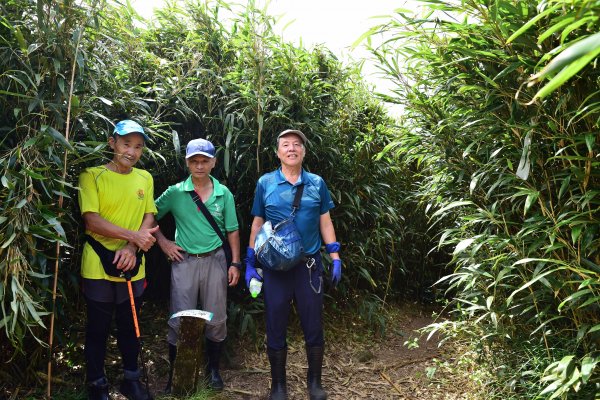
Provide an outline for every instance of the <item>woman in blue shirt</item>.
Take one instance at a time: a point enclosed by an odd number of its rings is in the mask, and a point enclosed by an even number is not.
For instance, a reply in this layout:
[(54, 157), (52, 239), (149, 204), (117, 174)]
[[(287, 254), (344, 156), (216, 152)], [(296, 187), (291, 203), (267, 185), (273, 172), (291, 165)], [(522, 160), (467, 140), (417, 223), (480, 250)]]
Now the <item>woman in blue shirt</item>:
[[(306, 137), (300, 130), (285, 130), (277, 136), (277, 155), (281, 162), (281, 168), (259, 177), (252, 209), (253, 220), (247, 252), (245, 280), (248, 286), (252, 277), (263, 281), (267, 336), (267, 352), (271, 367), (272, 386), (269, 398), (275, 400), (287, 399), (286, 372), (287, 345), (286, 337), (291, 301), (295, 302), (304, 335), (308, 362), (307, 385), (311, 400), (322, 400), (328, 398), (321, 384), (324, 339), (322, 322), (323, 294), (322, 286), (323, 268), (320, 251), (323, 240), (326, 244), (325, 248), (333, 260), (332, 282), (334, 286), (341, 280), (341, 261), (339, 257), (339, 248), (329, 210), (334, 206), (324, 180), (319, 176), (305, 171), (302, 166), (306, 151)], [(301, 236), (306, 260), (286, 272), (263, 269), (263, 278), (256, 271), (254, 245), (256, 236), (263, 224), (269, 220), (274, 226), (291, 215), (294, 196), (300, 185), (304, 185), (299, 208), (296, 212), (294, 220)]]

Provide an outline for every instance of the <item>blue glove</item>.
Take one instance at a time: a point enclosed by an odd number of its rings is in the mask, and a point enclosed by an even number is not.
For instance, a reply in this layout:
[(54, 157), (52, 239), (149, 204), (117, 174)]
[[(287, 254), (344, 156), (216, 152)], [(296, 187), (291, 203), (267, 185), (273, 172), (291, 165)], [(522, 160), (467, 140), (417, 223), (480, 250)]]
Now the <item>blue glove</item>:
[(255, 267), (256, 260), (255, 253), (254, 249), (251, 247), (247, 247), (245, 262), (246, 266), (245, 275), (245, 279), (247, 287), (251, 286), (250, 285), (250, 279), (255, 278), (260, 281), (263, 281), (262, 277), (258, 273)]
[(333, 287), (336, 287), (339, 282), (341, 281), (342, 269), (342, 261), (339, 259), (333, 259), (332, 261), (333, 265), (331, 278), (331, 282)]

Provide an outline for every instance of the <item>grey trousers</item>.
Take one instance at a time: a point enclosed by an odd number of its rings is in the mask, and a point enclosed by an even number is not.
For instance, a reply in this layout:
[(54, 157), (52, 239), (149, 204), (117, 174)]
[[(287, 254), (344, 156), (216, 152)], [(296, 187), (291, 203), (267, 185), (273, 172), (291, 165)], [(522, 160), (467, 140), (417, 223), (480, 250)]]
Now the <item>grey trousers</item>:
[[(208, 339), (214, 342), (222, 342), (226, 337), (227, 333), (226, 322), (227, 316), (226, 312), (227, 302), (226, 303), (228, 281), (226, 261), (224, 251), (221, 249), (213, 255), (199, 258), (185, 254), (182, 262), (173, 262), (171, 272), (171, 288), (170, 309), (171, 315), (179, 311), (197, 308), (214, 313), (212, 320), (206, 322), (205, 335)], [(167, 339), (168, 343), (176, 346), (181, 318), (173, 318), (168, 321), (169, 328)]]

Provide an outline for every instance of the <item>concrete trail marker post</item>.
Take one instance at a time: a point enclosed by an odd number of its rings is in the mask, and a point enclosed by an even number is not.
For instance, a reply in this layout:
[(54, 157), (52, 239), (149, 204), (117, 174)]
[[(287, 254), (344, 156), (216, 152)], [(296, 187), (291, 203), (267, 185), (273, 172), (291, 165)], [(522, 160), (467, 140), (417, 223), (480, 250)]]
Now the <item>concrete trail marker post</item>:
[(174, 367), (172, 387), (172, 393), (175, 395), (183, 395), (192, 393), (196, 391), (198, 387), (198, 383), (204, 379), (204, 359), (203, 355), (204, 341), (204, 326), (206, 321), (212, 320), (213, 313), (201, 310), (191, 309), (181, 311), (174, 314), (169, 318), (180, 318), (181, 320), (177, 346), (177, 354)]

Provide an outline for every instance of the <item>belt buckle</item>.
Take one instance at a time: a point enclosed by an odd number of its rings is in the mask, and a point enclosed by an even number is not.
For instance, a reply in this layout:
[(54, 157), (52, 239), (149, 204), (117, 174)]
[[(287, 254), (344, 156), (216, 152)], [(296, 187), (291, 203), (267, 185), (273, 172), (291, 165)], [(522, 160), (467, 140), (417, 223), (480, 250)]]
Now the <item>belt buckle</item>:
[(194, 254), (192, 255), (196, 258), (205, 258), (210, 256), (216, 253), (216, 250), (211, 250), (211, 251), (203, 253)]

